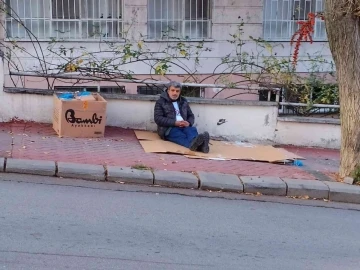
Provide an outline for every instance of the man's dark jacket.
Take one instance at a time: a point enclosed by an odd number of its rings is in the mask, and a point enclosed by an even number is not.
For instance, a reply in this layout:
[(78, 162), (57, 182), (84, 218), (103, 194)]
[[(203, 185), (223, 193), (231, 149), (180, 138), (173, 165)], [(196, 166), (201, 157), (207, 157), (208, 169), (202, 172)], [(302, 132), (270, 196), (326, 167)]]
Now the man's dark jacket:
[[(160, 97), (157, 101), (155, 105), (154, 112), (154, 120), (158, 127), (157, 131), (159, 135), (162, 139), (165, 139), (165, 135), (167, 135), (172, 127), (175, 127), (176, 115), (174, 107), (172, 103), (173, 102), (168, 95), (167, 92), (163, 92)], [(185, 121), (189, 122), (191, 127), (194, 123), (194, 115), (189, 105), (187, 100), (183, 97), (180, 96), (177, 101), (179, 106), (180, 113), (182, 117)]]

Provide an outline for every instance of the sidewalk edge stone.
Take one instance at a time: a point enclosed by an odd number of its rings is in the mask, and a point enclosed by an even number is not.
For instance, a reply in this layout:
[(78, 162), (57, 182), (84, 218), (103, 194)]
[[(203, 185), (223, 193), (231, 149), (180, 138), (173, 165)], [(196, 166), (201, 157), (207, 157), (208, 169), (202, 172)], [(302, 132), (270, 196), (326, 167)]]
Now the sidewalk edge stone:
[(179, 188), (183, 188), (198, 189), (199, 187), (199, 182), (198, 178), (194, 175), (190, 173), (186, 172), (170, 171), (159, 170), (155, 170), (154, 173), (154, 185), (158, 185), (162, 186)]
[(58, 170), (57, 175), (58, 177), (69, 178), (75, 178), (87, 180), (100, 181), (105, 181), (105, 171), (103, 166), (101, 165), (85, 164), (71, 163), (63, 162), (58, 162)]
[(233, 174), (226, 174), (210, 172), (199, 171), (197, 173), (199, 177), (200, 183), (200, 189), (205, 190), (220, 191), (224, 191), (242, 193), (244, 192), (244, 188), (243, 184), (241, 180), (237, 175)]
[(329, 201), (348, 203), (353, 203), (360, 204), (360, 186), (349, 185), (344, 183), (336, 182), (330, 182), (326, 181), (328, 182), (324, 182), (329, 188), (330, 192), (329, 193)]
[(132, 184), (136, 184), (153, 185), (154, 181), (154, 176), (151, 170), (141, 170), (135, 169), (128, 167), (110, 166), (106, 166), (106, 181), (111, 182), (121, 183)]
[(46, 176), (55, 176), (56, 169), (55, 162), (53, 161), (40, 160), (36, 160), (18, 159), (8, 158), (6, 161), (6, 165), (5, 172), (10, 173), (28, 174)]
[(6, 158), (0, 158), (0, 164), (1, 168), (0, 166), (0, 172), (5, 172), (5, 168)]
[(286, 182), (282, 180), (282, 179), (278, 177), (266, 176), (241, 176), (240, 178), (243, 183), (244, 187), (244, 192), (247, 193), (253, 193), (251, 194), (261, 193), (262, 195), (277, 196), (286, 196), (288, 187)]
[(287, 196), (309, 196), (309, 198), (326, 199), (328, 199), (330, 190), (328, 186), (321, 181), (317, 180), (308, 180), (298, 179), (282, 178), (282, 179), (287, 185)]

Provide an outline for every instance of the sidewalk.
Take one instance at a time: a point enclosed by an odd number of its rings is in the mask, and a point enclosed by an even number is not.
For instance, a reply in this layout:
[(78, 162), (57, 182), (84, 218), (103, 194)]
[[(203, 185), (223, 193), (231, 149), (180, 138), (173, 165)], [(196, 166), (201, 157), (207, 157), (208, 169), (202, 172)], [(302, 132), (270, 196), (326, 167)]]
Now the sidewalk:
[(100, 139), (87, 139), (59, 138), (50, 124), (45, 124), (17, 122), (12, 123), (0, 123), (0, 157), (19, 159), (50, 160), (50, 161), (105, 165), (123, 166), (130, 167), (140, 165), (160, 170), (192, 172), (197, 171), (202, 171), (235, 174), (241, 176), (275, 176), (285, 178), (313, 180), (311, 179), (331, 180), (327, 177), (337, 172), (339, 164), (339, 150), (292, 147), (284, 147), (284, 148), (305, 158), (302, 167), (236, 160), (229, 161), (195, 160), (178, 155), (145, 153), (134, 134), (133, 130), (111, 127), (106, 128), (105, 137)]

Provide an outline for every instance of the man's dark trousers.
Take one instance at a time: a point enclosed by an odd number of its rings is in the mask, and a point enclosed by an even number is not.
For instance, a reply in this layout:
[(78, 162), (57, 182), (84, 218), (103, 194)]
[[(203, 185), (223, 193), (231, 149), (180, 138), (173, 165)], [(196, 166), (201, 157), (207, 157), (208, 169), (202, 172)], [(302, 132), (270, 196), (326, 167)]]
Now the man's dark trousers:
[(187, 148), (190, 148), (191, 143), (198, 135), (198, 133), (196, 127), (172, 127), (169, 133), (165, 138), (167, 140), (183, 146)]

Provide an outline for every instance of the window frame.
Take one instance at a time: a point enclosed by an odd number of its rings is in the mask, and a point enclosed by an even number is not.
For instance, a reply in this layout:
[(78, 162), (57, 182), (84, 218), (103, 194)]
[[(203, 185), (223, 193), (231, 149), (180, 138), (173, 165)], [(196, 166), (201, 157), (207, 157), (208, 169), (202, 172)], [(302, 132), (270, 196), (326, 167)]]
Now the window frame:
[[(200, 41), (213, 41), (212, 36), (212, 27), (213, 5), (214, 0), (206, 0), (209, 2), (208, 9), (208, 19), (206, 20), (200, 19), (202, 20), (196, 20), (198, 19), (192, 20), (190, 19), (186, 20), (185, 8), (186, 4), (185, 1), (197, 1), (195, 0), (181, 0), (182, 18), (180, 19), (172, 20), (171, 18), (163, 19), (151, 18), (150, 11), (150, 3), (157, 0), (147, 0), (147, 36), (146, 41), (151, 42), (157, 42), (176, 41), (181, 40), (190, 42), (195, 41), (193, 42)], [(181, 37), (167, 37), (163, 35), (159, 38), (158, 36), (159, 34), (155, 32), (155, 37), (150, 37), (150, 22), (156, 22), (158, 21), (163, 22), (172, 22), (181, 21)], [(193, 21), (196, 22), (202, 21), (208, 24), (207, 31), (208, 35), (205, 37), (199, 37), (193, 38), (185, 36), (185, 23)], [(170, 1), (172, 0), (165, 0)]]
[[(296, 10), (296, 2), (300, 2), (303, 0), (264, 0), (263, 5), (263, 22), (262, 20), (263, 28), (263, 36), (264, 40), (268, 41), (281, 42), (290, 41), (292, 37), (295, 32), (296, 31), (292, 32), (294, 26), (290, 25), (293, 24), (297, 27), (295, 22), (305, 21), (301, 19), (299, 20), (294, 18), (298, 12)], [(324, 22), (320, 19), (316, 17), (315, 22), (313, 37), (313, 42), (327, 42), (328, 40), (326, 35), (326, 31)], [(279, 28), (281, 28), (281, 23), (287, 23), (288, 32), (288, 36), (281, 37), (276, 33)], [(277, 14), (282, 7), (282, 15), (283, 15), (285, 3), (283, 2), (287, 2), (291, 8), (288, 8), (289, 16), (285, 19), (281, 18), (279, 19), (280, 16)], [(315, 6), (315, 10), (311, 10), (311, 12), (319, 12), (318, 4), (324, 6), (325, 0), (310, 0), (313, 1)], [(277, 8), (275, 9), (276, 15), (271, 14), (267, 19), (267, 14), (268, 12), (272, 13), (271, 9), (273, 3), (277, 3)], [(266, 34), (267, 28), (267, 23), (270, 24), (269, 28), (271, 32), (273, 32), (276, 34)], [(281, 5), (279, 9), (279, 1), (283, 1)], [(272, 26), (271, 23), (275, 23), (275, 27)], [(305, 2), (305, 7), (308, 0), (304, 0)], [(270, 8), (270, 11), (267, 11), (267, 8)]]
[[(119, 10), (119, 18), (111, 20), (90, 18), (82, 17), (82, 5), (81, 1), (89, 1), (87, 0), (76, 0), (79, 1), (79, 18), (69, 19), (63, 18), (53, 18), (53, 0), (42, 0), (45, 1), (49, 1), (48, 6), (49, 17), (39, 17), (41, 18), (33, 17), (25, 17), (20, 18), (21, 21), (30, 20), (39, 22), (43, 21), (48, 23), (49, 29), (44, 35), (45, 37), (39, 38), (35, 32), (33, 32), (36, 38), (32, 37), (30, 38), (28, 34), (26, 34), (26, 37), (8, 36), (8, 28), (7, 24), (12, 22), (10, 20), (16, 21), (10, 14), (9, 18), (6, 14), (4, 19), (5, 23), (5, 41), (12, 41), (14, 40), (23, 42), (27, 42), (36, 40), (40, 42), (44, 41), (48, 42), (55, 38), (57, 40), (64, 42), (84, 42), (99, 41), (99, 39), (109, 42), (124, 42), (122, 35), (124, 27), (124, 2), (127, 0), (115, 0), (120, 2), (118, 6)], [(116, 37), (108, 38), (101, 37), (98, 35), (95, 37), (82, 37), (82, 23), (88, 22), (88, 27), (90, 21), (98, 23), (105, 22), (109, 22), (109, 21), (118, 26), (118, 32)], [(78, 24), (77, 28), (79, 28), (78, 37), (53, 37), (53, 27), (52, 23), (63, 22), (77, 22)], [(18, 0), (6, 0), (10, 3)], [(43, 8), (45, 12), (48, 8)], [(20, 29), (24, 26), (19, 26)], [(48, 34), (50, 36), (45, 36)]]

